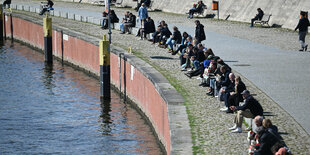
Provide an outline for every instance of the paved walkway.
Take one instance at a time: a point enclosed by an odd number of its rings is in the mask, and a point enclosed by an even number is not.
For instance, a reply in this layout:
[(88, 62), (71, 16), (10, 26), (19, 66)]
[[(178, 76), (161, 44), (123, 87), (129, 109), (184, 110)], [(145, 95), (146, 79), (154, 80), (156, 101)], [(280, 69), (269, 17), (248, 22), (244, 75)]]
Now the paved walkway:
[[(215, 54), (220, 56), (236, 71), (243, 75), (245, 81), (251, 92), (255, 93), (266, 111), (271, 112), (273, 116), (270, 117), (274, 123), (279, 126), (280, 132), (288, 134), (282, 135), (295, 154), (305, 154), (310, 152), (309, 144), (310, 118), (305, 116), (309, 115), (310, 108), (309, 103), (309, 90), (307, 89), (310, 85), (310, 70), (308, 66), (310, 62), (310, 52), (305, 53), (297, 52), (299, 48), (297, 40), (297, 33), (279, 29), (253, 28), (249, 28), (247, 24), (213, 20), (209, 19), (200, 19), (205, 26), (207, 38), (203, 43), (214, 50)], [(222, 105), (216, 100), (204, 95), (206, 90), (197, 86), (200, 81), (192, 79), (190, 81), (179, 69), (178, 57), (167, 54), (166, 50), (155, 47), (146, 41), (137, 41), (133, 35), (120, 35), (118, 31), (113, 31), (113, 36), (112, 40), (113, 44), (126, 48), (131, 45), (135, 51), (140, 51), (139, 55), (143, 57), (156, 67), (159, 67), (166, 75), (176, 79), (176, 83), (182, 86), (187, 92), (183, 94), (187, 99), (187, 106), (191, 120), (192, 130), (194, 141), (194, 150), (196, 153), (207, 154), (245, 154), (247, 147), (246, 137), (245, 133), (239, 134), (230, 134), (227, 128), (232, 125), (233, 116), (218, 112)], [(155, 21), (166, 20), (170, 27), (176, 25), (182, 32), (186, 30), (189, 34), (194, 34), (194, 20), (187, 20), (184, 15), (179, 15), (156, 12), (151, 12), (150, 15)], [(87, 5), (81, 5), (57, 2), (55, 5), (55, 10), (63, 10), (75, 12), (81, 15), (101, 15), (102, 7)], [(107, 31), (101, 31), (98, 34), (98, 26), (82, 23), (76, 24), (75, 20), (63, 22), (63, 19), (54, 18), (53, 23), (95, 36), (101, 37)], [(115, 9), (120, 19), (125, 9)], [(154, 59), (155, 56), (162, 56), (170, 59)], [(26, 5), (34, 5), (39, 1), (29, 2), (27, 1)], [(25, 3), (25, 0), (16, 0), (15, 3)], [(309, 42), (309, 35), (307, 39)]]

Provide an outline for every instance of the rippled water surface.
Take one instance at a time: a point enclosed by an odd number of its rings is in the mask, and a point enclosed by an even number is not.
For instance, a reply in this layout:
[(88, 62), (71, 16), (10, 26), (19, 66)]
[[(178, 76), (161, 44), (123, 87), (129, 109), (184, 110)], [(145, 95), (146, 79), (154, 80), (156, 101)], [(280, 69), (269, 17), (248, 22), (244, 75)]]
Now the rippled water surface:
[(63, 66), (59, 63), (54, 61), (53, 67), (44, 65), (44, 55), (19, 44), (15, 43), (13, 44), (8, 44), (0, 50), (0, 154), (157, 154), (162, 154), (150, 129), (140, 115), (127, 104), (124, 103), (115, 92), (111, 92), (112, 97), (111, 102), (101, 102), (99, 98), (99, 81), (69, 67)]

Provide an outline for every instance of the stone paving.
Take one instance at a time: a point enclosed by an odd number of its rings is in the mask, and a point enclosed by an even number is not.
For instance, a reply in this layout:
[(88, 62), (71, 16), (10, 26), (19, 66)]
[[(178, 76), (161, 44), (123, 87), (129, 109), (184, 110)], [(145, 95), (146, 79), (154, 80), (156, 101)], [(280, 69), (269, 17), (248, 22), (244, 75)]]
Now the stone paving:
[[(190, 79), (180, 71), (178, 56), (173, 56), (168, 53), (166, 49), (159, 48), (144, 40), (137, 40), (138, 38), (133, 35), (120, 35), (119, 31), (112, 30), (112, 44), (127, 49), (130, 45), (138, 56), (149, 62), (153, 66), (158, 67), (163, 74), (171, 76), (185, 91), (182, 93), (186, 99), (186, 104), (191, 123), (191, 127), (194, 145), (193, 149), (195, 154), (247, 154), (248, 143), (246, 139), (246, 133), (235, 134), (231, 134), (228, 128), (232, 126), (233, 116), (232, 114), (221, 113), (218, 109), (224, 105), (214, 98), (204, 95), (207, 91), (206, 88), (198, 87), (199, 81), (194, 78)], [(249, 29), (247, 24), (224, 21), (219, 21), (207, 19), (200, 19), (207, 29), (211, 31), (256, 42), (285, 50), (294, 50), (299, 48), (298, 43), (296, 40), (296, 33), (286, 30), (271, 28), (261, 28)], [(243, 80), (249, 89), (261, 103), (266, 112), (270, 112), (271, 116), (266, 116), (272, 120), (274, 124), (278, 126), (281, 133), (287, 144), (291, 149), (294, 154), (310, 154), (310, 143), (309, 136), (305, 130), (284, 110), (267, 95), (259, 89), (250, 81), (243, 77)], [(98, 25), (79, 22), (56, 17), (53, 17), (53, 25), (57, 25), (100, 38), (102, 38), (103, 34), (107, 34), (107, 30), (101, 30)], [(162, 19), (166, 20), (168, 24), (173, 23), (180, 27), (185, 26), (190, 26), (194, 31), (194, 20), (187, 20), (184, 15), (169, 14), (160, 12), (150, 12), (150, 16), (156, 21)], [(102, 7), (87, 5), (79, 5), (80, 9), (100, 12)], [(41, 19), (42, 17), (35, 14), (16, 11), (15, 14), (26, 14), (36, 19)], [(73, 6), (78, 4), (57, 2), (57, 5), (68, 6)], [(115, 9), (120, 16), (126, 9)], [(159, 56), (164, 59), (158, 59)]]

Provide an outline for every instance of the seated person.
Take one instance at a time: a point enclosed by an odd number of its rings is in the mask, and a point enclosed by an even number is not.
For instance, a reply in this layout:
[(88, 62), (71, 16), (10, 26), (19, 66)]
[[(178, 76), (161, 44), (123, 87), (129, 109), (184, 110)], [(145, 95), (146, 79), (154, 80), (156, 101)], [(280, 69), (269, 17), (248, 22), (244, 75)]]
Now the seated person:
[(104, 12), (103, 11), (102, 16), (103, 18), (101, 28), (103, 29), (107, 29), (108, 27), (108, 13)]
[(166, 46), (169, 46), (170, 50), (169, 48), (169, 52), (172, 52), (173, 50), (174, 43), (175, 44), (180, 44), (182, 40), (182, 37), (180, 32), (176, 26), (174, 26), (173, 29), (173, 33), (167, 41), (166, 44)]
[(187, 32), (183, 32), (181, 43), (179, 47), (178, 47), (176, 51), (172, 52), (172, 55), (174, 55), (178, 53), (178, 52), (183, 50), (183, 49), (187, 47), (187, 38), (190, 37), (191, 37)]
[(161, 30), (160, 34), (160, 38), (159, 39), (160, 47), (167, 47), (165, 46), (160, 46), (163, 45), (164, 45), (169, 37), (171, 36), (169, 35), (172, 35), (171, 31), (169, 29), (167, 24), (166, 23), (161, 27), (160, 32)]
[(11, 0), (6, 0), (3, 2), (3, 6), (5, 9), (7, 4), (8, 8), (10, 8)]
[(234, 120), (235, 125), (231, 128), (228, 128), (234, 133), (241, 133), (242, 131), (242, 129), (243, 117), (250, 118), (254, 118), (258, 115), (263, 115), (263, 109), (259, 102), (252, 96), (248, 90), (244, 90), (241, 94), (243, 95), (244, 103), (242, 106), (230, 106), (230, 109), (233, 111), (237, 111), (237, 113)]
[(51, 0), (47, 0), (47, 3), (44, 7), (39, 14), (39, 15), (43, 15), (46, 11), (51, 10), (54, 4)]
[(126, 33), (130, 34), (131, 32), (129, 30), (130, 27), (135, 27), (136, 23), (136, 16), (131, 13), (129, 13), (129, 17), (128, 21), (124, 23), (124, 31), (120, 32), (123, 34)]
[[(230, 72), (231, 72), (229, 68), (228, 68), (224, 65), (223, 64), (220, 68), (220, 78), (218, 78), (210, 80), (210, 88), (208, 93), (207, 94), (207, 95), (212, 96), (217, 96), (218, 92), (220, 89), (220, 88), (224, 86), (227, 87), (231, 84), (231, 82), (229, 78), (229, 76)], [(218, 64), (219, 66), (219, 63)]]
[(245, 90), (246, 90), (246, 86), (245, 85), (241, 79), (240, 76), (236, 76), (235, 79), (235, 86), (234, 91), (230, 92), (230, 95), (228, 99), (228, 106), (226, 107), (235, 106), (239, 106), (239, 103), (242, 102), (243, 102), (243, 98), (241, 93)]
[(265, 155), (271, 155), (273, 154), (271, 150), (274, 145), (278, 142), (279, 142), (278, 138), (274, 136), (274, 135), (270, 133), (261, 126), (261, 127), (256, 128), (256, 139), (258, 140), (259, 144), (260, 145), (255, 145), (255, 150), (249, 153), (249, 154)]
[(189, 10), (189, 14), (188, 18), (193, 18), (193, 16), (195, 12), (199, 13), (202, 12), (203, 8), (204, 10), (205, 5), (202, 1), (198, 1), (198, 4), (194, 4), (193, 8)]
[(184, 53), (181, 53), (180, 58), (180, 62), (182, 70), (183, 71), (185, 71), (187, 67), (188, 69), (190, 66), (190, 59), (193, 55), (193, 52), (194, 48), (192, 44), (187, 45), (189, 46), (184, 50)]
[(146, 35), (152, 33), (156, 32), (155, 31), (155, 25), (153, 19), (150, 18), (152, 17), (147, 17), (145, 22), (144, 25), (144, 34), (146, 39)]
[(125, 23), (129, 20), (129, 13), (131, 12), (127, 11), (124, 13), (124, 17), (120, 25), (121, 35), (124, 31), (125, 33), (124, 27)]
[(260, 9), (262, 8), (258, 8), (257, 11), (258, 11), (258, 15), (257, 13), (255, 17), (251, 19), (251, 26), (249, 27), (253, 27), (254, 21), (259, 20), (261, 20), (263, 18), (264, 14), (264, 12)]
[(234, 73), (230, 73), (229, 76), (229, 80), (231, 81), (229, 85), (227, 86), (222, 87), (219, 92), (219, 99), (224, 101), (225, 105), (225, 107), (221, 109), (220, 110), (227, 113), (232, 113), (232, 111), (228, 108), (230, 107), (228, 103), (228, 100), (230, 96), (230, 93), (234, 91), (235, 87), (235, 77)]
[(119, 21), (119, 19), (115, 13), (115, 11), (113, 10), (111, 10), (110, 19), (111, 19), (111, 23), (118, 23)]

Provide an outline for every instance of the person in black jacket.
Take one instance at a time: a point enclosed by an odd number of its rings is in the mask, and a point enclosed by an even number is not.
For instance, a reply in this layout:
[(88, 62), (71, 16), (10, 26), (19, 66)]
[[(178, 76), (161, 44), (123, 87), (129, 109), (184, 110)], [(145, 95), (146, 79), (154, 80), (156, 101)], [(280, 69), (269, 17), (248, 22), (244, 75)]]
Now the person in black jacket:
[(121, 33), (126, 33), (127, 31), (129, 35), (131, 32), (129, 31), (129, 27), (135, 27), (136, 25), (136, 16), (131, 13), (129, 13), (129, 20), (128, 21), (124, 23), (124, 32)]
[(6, 0), (3, 2), (3, 6), (5, 9), (7, 4), (8, 8), (10, 8), (11, 0)]
[(259, 20), (261, 20), (263, 18), (264, 14), (264, 13), (261, 8), (259, 8), (257, 9), (258, 13), (258, 15), (257, 13), (255, 17), (251, 19), (251, 26), (249, 27), (253, 27), (254, 21)]
[(255, 146), (255, 151), (249, 153), (249, 154), (260, 155), (273, 155), (272, 151), (271, 150), (272, 146), (274, 146), (279, 140), (276, 136), (270, 133), (265, 129), (261, 126), (256, 129), (257, 136), (256, 136), (258, 139), (259, 145)]
[(169, 50), (170, 53), (173, 52), (173, 48), (174, 44), (180, 44), (182, 40), (182, 36), (181, 33), (175, 25), (173, 28), (173, 33), (170, 37), (166, 42), (166, 46), (169, 46), (170, 49)]
[(206, 39), (206, 38), (204, 30), (204, 26), (201, 24), (199, 20), (196, 20), (195, 22), (196, 26), (195, 35), (195, 39), (198, 41), (195, 43), (199, 44), (197, 43), (202, 43), (200, 42)]
[(235, 85), (234, 92), (231, 92), (229, 97), (228, 100), (228, 107), (233, 106), (239, 106), (239, 102), (242, 102), (243, 100), (242, 94), (241, 94), (245, 89), (246, 91), (246, 87), (245, 85), (241, 79), (240, 76), (236, 76), (235, 79)]
[(42, 15), (47, 11), (52, 8), (54, 4), (51, 0), (47, 0), (47, 5), (44, 6), (44, 7), (39, 14), (40, 15)]
[(299, 30), (299, 40), (301, 44), (301, 49), (298, 51), (307, 51), (307, 49), (308, 45), (305, 42), (305, 38), (308, 31), (308, 26), (310, 26), (310, 25), (309, 21), (307, 17), (307, 13), (302, 11), (301, 10), (300, 16), (301, 14), (301, 19), (300, 19), (298, 24), (295, 29), (295, 32), (298, 28)]
[(233, 126), (232, 128), (228, 128), (234, 133), (241, 133), (242, 131), (241, 126), (242, 128), (243, 117), (249, 118), (253, 118), (258, 115), (263, 115), (263, 109), (259, 102), (251, 96), (249, 91), (248, 90), (244, 90), (241, 94), (242, 94), (244, 99), (245, 99), (244, 104), (241, 106), (230, 106), (230, 109), (233, 111), (237, 111), (237, 115), (236, 115), (234, 120), (235, 126)]

